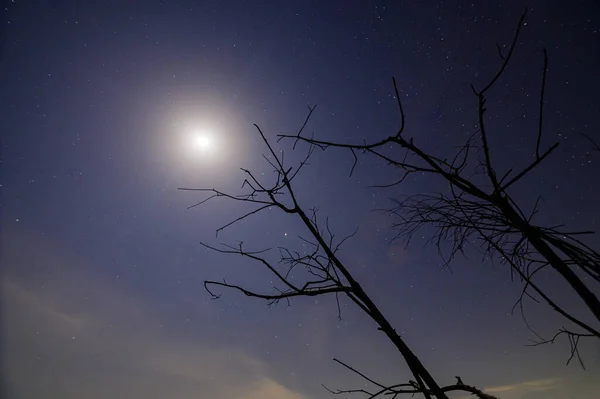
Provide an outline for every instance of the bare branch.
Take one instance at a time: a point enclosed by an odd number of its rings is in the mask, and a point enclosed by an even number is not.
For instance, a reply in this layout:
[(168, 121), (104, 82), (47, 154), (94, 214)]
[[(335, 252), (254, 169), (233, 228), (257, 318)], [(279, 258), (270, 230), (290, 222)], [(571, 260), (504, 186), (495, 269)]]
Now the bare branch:
[[(261, 184), (249, 170), (242, 169), (248, 177), (241, 186), (248, 192), (238, 195), (226, 194), (214, 189), (203, 189), (197, 191), (214, 193), (210, 198), (220, 197), (253, 204), (259, 204), (258, 208), (228, 223), (224, 228), (272, 206), (300, 219), (314, 241), (302, 239), (312, 247), (313, 252), (302, 254), (283, 248), (279, 248), (280, 262), (288, 266), (287, 272), (282, 273), (265, 258), (260, 255), (267, 251), (245, 251), (241, 243), (237, 247), (225, 245), (223, 250), (203, 243), (204, 247), (226, 254), (233, 254), (249, 258), (263, 265), (283, 285), (283, 289), (274, 286), (275, 293), (266, 293), (258, 292), (236, 284), (211, 280), (205, 281), (204, 286), (213, 298), (220, 297), (211, 290), (214, 286), (237, 290), (247, 296), (267, 300), (269, 305), (276, 304), (283, 299), (289, 304), (289, 299), (297, 297), (311, 297), (335, 293), (338, 314), (341, 318), (341, 310), (338, 297), (340, 293), (345, 295), (376, 322), (379, 330), (385, 333), (405, 360), (425, 398), (448, 399), (443, 390), (404, 341), (396, 332), (337, 255), (340, 248), (347, 240), (355, 235), (356, 231), (336, 243), (335, 236), (326, 217), (324, 229), (319, 228), (316, 208), (312, 209), (310, 214), (306, 213), (298, 202), (292, 184), (293, 177), (297, 175), (297, 170), (292, 174), (293, 167), (285, 167), (283, 155), (278, 156), (259, 127), (255, 125), (270, 154), (271, 159), (264, 157), (275, 170), (276, 180), (272, 185)], [(292, 283), (291, 272), (298, 266), (303, 266), (309, 278), (302, 283)], [(320, 144), (311, 143), (307, 157), (301, 163), (298, 169), (307, 163), (313, 148)], [(289, 196), (291, 204), (286, 205), (279, 201), (276, 196), (283, 195)]]
[(510, 61), (519, 39), (521, 29), (524, 25), (524, 21), (528, 13), (527, 7), (520, 18), (515, 31), (512, 42), (509, 48), (508, 52), (506, 56), (500, 55), (503, 60), (503, 62), (500, 67), (495, 76), (490, 80), (486, 86), (477, 93), (483, 94), (493, 87), (503, 74), (508, 65), (509, 65)]
[[(331, 393), (338, 395), (341, 394), (353, 394), (357, 393), (366, 395), (368, 399), (373, 399), (383, 395), (395, 398), (399, 395), (404, 394), (424, 394), (428, 393), (420, 387), (418, 383), (414, 381), (410, 381), (403, 383), (388, 385), (383, 384), (367, 376), (363, 373), (336, 358), (332, 359), (347, 369), (356, 374), (374, 386), (376, 390), (370, 391), (363, 389), (349, 389), (341, 390), (339, 389), (333, 390), (323, 385), (324, 388)], [(456, 376), (457, 382), (458, 383), (441, 387), (441, 389), (444, 393), (448, 392), (459, 391), (470, 393), (480, 399), (497, 399), (496, 397), (485, 393), (473, 386), (465, 384), (460, 377)]]
[(569, 365), (571, 361), (575, 358), (577, 359), (581, 367), (584, 369), (586, 369), (579, 351), (580, 338), (592, 337), (596, 336), (592, 334), (580, 333), (576, 333), (568, 330), (563, 327), (551, 338), (547, 340), (534, 341), (528, 346), (536, 346), (548, 344), (553, 344), (559, 336), (565, 335), (568, 339), (570, 346), (570, 356), (567, 361), (565, 365)]
[[(409, 368), (413, 380), (393, 385), (383, 384), (336, 359), (335, 361), (376, 387), (372, 390), (328, 390), (336, 394), (361, 393), (371, 398), (385, 395), (420, 394), (426, 399), (448, 399), (448, 392), (458, 391), (467, 392), (481, 399), (495, 398), (471, 385), (466, 385), (459, 376), (455, 384), (441, 386), (386, 318), (340, 257), (340, 248), (356, 231), (339, 241), (326, 218), (318, 217), (318, 209), (303, 207), (299, 202), (292, 183), (317, 148), (324, 150), (336, 148), (351, 152), (354, 160), (350, 170), (351, 176), (358, 162), (358, 153), (374, 156), (400, 171), (401, 176), (396, 182), (374, 187), (395, 187), (416, 172), (435, 177), (448, 184), (448, 192), (401, 197), (393, 208), (384, 210), (395, 217), (396, 239), (403, 238), (408, 245), (416, 232), (427, 226), (433, 226), (434, 232), (425, 243), (435, 245), (446, 267), (459, 255), (467, 256), (467, 250), (474, 249), (482, 254), (482, 261), (498, 261), (510, 268), (511, 276), (517, 276), (524, 286), (513, 310), (518, 306), (525, 323), (539, 339), (537, 344), (554, 342), (558, 336), (567, 336), (571, 346), (569, 362), (575, 357), (582, 363), (578, 350), (579, 338), (600, 338), (597, 323), (600, 319), (600, 302), (590, 285), (600, 283), (600, 254), (580, 240), (580, 235), (591, 232), (568, 232), (560, 226), (544, 226), (535, 224), (541, 203), (538, 197), (532, 209), (523, 207), (512, 198), (508, 190), (542, 164), (557, 147), (558, 142), (541, 152), (548, 57), (545, 49), (541, 83), (538, 126), (536, 134), (535, 159), (527, 166), (512, 167), (498, 173), (493, 164), (488, 140), (491, 133), (485, 123), (487, 95), (500, 80), (512, 60), (527, 13), (526, 9), (520, 19), (506, 53), (497, 45), (498, 54), (502, 61), (492, 78), (478, 91), (471, 85), (478, 102), (477, 128), (452, 156), (436, 156), (436, 151), (423, 148), (410, 137), (405, 137), (406, 119), (396, 79), (392, 79), (399, 115), (399, 129), (370, 143), (348, 144), (316, 139), (303, 133), (315, 108), (308, 107), (309, 112), (298, 132), (292, 135), (278, 135), (277, 142), (292, 138), (294, 150), (300, 141), (308, 144), (307, 154), (296, 167), (285, 164), (285, 152), (276, 152), (259, 126), (254, 124), (268, 151), (262, 156), (274, 171), (274, 181), (269, 184), (259, 179), (250, 170), (242, 169), (245, 177), (241, 187), (243, 194), (228, 194), (215, 189), (181, 189), (203, 192), (209, 196), (189, 208), (199, 206), (216, 197), (254, 205), (253, 209), (219, 228), (216, 232), (269, 208), (281, 211), (301, 222), (308, 238), (299, 237), (303, 250), (278, 247), (279, 262), (270, 262), (270, 250), (248, 251), (240, 245), (217, 248), (201, 243), (209, 249), (250, 259), (274, 276), (275, 284), (271, 293), (256, 291), (245, 286), (210, 280), (203, 283), (212, 298), (220, 297), (213, 292), (215, 287), (233, 289), (247, 296), (266, 300), (269, 305), (299, 297), (312, 297), (331, 294), (335, 296), (338, 318), (341, 318), (340, 294), (344, 295), (370, 318), (394, 346)], [(523, 304), (527, 298), (547, 305), (583, 332), (573, 332), (563, 327), (551, 340), (545, 340), (529, 326)], [(537, 276), (544, 269), (563, 278), (586, 305), (593, 320), (587, 321), (570, 313), (537, 284)]]
[(544, 57), (544, 63), (543, 68), (541, 89), (540, 100), (539, 114), (538, 131), (535, 154), (537, 159), (541, 158), (540, 157), (539, 152), (543, 130), (543, 120), (544, 100), (544, 96), (546, 84), (547, 71), (548, 67), (548, 58), (547, 51), (544, 47), (543, 51)]
[[(542, 153), (541, 149), (544, 127), (545, 88), (547, 83), (548, 55), (544, 48), (539, 101), (539, 116), (534, 151), (535, 159), (514, 175), (511, 167), (498, 178), (491, 157), (488, 142), (489, 132), (485, 123), (487, 95), (499, 81), (513, 58), (527, 13), (526, 9), (518, 23), (506, 53), (497, 45), (498, 53), (502, 61), (497, 71), (481, 90), (472, 89), (478, 100), (478, 134), (481, 142), (476, 146), (469, 138), (449, 162), (432, 154), (401, 134), (405, 129), (405, 119), (395, 78), (393, 82), (400, 112), (400, 132), (370, 143), (352, 144), (340, 143), (299, 136), (280, 136), (315, 144), (323, 148), (338, 148), (366, 153), (385, 160), (390, 165), (401, 170), (402, 175), (397, 181), (375, 187), (394, 187), (402, 183), (410, 173), (418, 172), (440, 178), (449, 184), (450, 195), (417, 196), (398, 202), (392, 209), (388, 209), (398, 220), (394, 225), (408, 245), (415, 231), (422, 227), (433, 226), (436, 232), (426, 242), (436, 245), (446, 267), (458, 254), (466, 255), (465, 248), (470, 247), (482, 249), (486, 259), (493, 260), (497, 255), (502, 260), (506, 254), (520, 271), (531, 264), (532, 259), (545, 262), (550, 269), (564, 280), (586, 305), (596, 323), (600, 321), (600, 301), (594, 290), (574, 271), (578, 269), (591, 278), (591, 283), (600, 283), (600, 256), (571, 233), (559, 233), (555, 228), (535, 225), (534, 217), (539, 211), (539, 200), (530, 212), (526, 212), (511, 196), (509, 191), (515, 183), (522, 181), (541, 165), (558, 147), (560, 143), (555, 143)], [(473, 147), (482, 152), (484, 159), (477, 159), (474, 166), (474, 176), (483, 170), (492, 186), (479, 184), (466, 173)], [(388, 147), (405, 150), (406, 154), (400, 157), (383, 154)], [(525, 278), (523, 295), (528, 297), (527, 290), (531, 283), (531, 278)], [(577, 320), (588, 327), (585, 331), (598, 331), (597, 327), (592, 328), (590, 323)], [(585, 134), (596, 150), (600, 150), (596, 142)], [(558, 312), (572, 322), (565, 310)], [(451, 247), (447, 254), (445, 249), (449, 242)]]
[(600, 152), (600, 144), (597, 142), (590, 136), (586, 134), (582, 133), (580, 133), (583, 137), (587, 139), (592, 145), (593, 150), (597, 152)]

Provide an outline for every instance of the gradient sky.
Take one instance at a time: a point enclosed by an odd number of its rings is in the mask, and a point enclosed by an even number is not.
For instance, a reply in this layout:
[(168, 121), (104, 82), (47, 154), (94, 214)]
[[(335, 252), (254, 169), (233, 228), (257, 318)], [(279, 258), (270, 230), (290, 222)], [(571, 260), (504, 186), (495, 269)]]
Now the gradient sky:
[[(320, 138), (339, 140), (377, 139), (395, 132), (400, 125), (390, 77), (398, 79), (407, 117), (407, 131), (418, 144), (438, 154), (450, 154), (474, 130), (477, 104), (468, 84), (480, 85), (499, 66), (495, 43), (507, 43), (526, 4), (531, 11), (511, 68), (488, 100), (493, 156), (501, 167), (526, 164), (533, 150), (543, 46), (549, 50), (545, 146), (559, 139), (563, 144), (548, 162), (512, 193), (529, 208), (538, 193), (545, 197), (540, 222), (595, 229), (599, 223), (600, 159), (579, 132), (599, 138), (600, 124), (600, 9), (596, 1), (298, 1), (13, 0), (4, 2), (0, 98), (2, 145), (2, 352), (4, 398), (119, 398), (310, 399), (331, 398), (320, 384), (336, 388), (359, 388), (364, 383), (332, 361), (334, 356), (385, 382), (402, 382), (411, 378), (401, 358), (362, 313), (343, 300), (341, 322), (332, 298), (298, 299), (289, 306), (270, 307), (230, 291), (214, 302), (201, 286), (204, 279), (221, 279), (269, 290), (269, 277), (255, 264), (208, 251), (198, 244), (243, 241), (258, 248), (280, 245), (299, 246), (298, 234), (304, 233), (297, 220), (272, 210), (226, 230), (217, 240), (213, 231), (247, 209), (222, 200), (189, 210), (185, 209), (203, 198), (199, 193), (177, 191), (177, 187), (214, 187), (235, 192), (244, 178), (238, 167), (250, 168), (268, 180), (271, 171), (259, 155), (265, 150), (252, 124), (257, 122), (270, 138), (297, 130), (306, 116), (306, 105), (318, 105), (308, 129)], [(391, 205), (390, 198), (442, 186), (419, 175), (395, 189), (368, 189), (368, 185), (393, 181), (394, 171), (365, 156), (352, 177), (347, 176), (353, 159), (347, 152), (318, 152), (295, 186), (305, 207), (318, 206), (340, 236), (361, 225), (358, 236), (342, 251), (342, 258), (440, 383), (453, 383), (455, 375), (504, 399), (593, 399), (600, 390), (600, 345), (586, 345), (586, 373), (575, 364), (565, 367), (569, 346), (525, 347), (531, 335), (518, 314), (509, 314), (521, 287), (509, 281), (509, 271), (482, 262), (477, 254), (454, 262), (452, 272), (443, 269), (435, 251), (418, 238), (406, 250), (401, 242), (391, 243), (390, 218), (370, 210)], [(532, 323), (544, 334), (552, 334), (562, 321), (544, 307), (527, 304)], [(575, 312), (583, 309), (552, 276), (544, 276), (545, 284)], [(213, 135), (213, 145), (202, 152), (195, 148), (189, 134), (202, 129)], [(286, 142), (276, 145), (291, 158), (299, 157)]]

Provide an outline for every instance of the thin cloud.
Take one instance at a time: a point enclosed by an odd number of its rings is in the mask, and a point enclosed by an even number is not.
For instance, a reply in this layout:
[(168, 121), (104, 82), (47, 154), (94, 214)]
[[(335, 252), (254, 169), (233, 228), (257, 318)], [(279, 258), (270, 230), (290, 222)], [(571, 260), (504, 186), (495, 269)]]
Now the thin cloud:
[(512, 391), (516, 391), (524, 393), (529, 392), (535, 392), (546, 391), (554, 389), (562, 382), (562, 378), (551, 378), (547, 379), (542, 379), (536, 380), (526, 381), (519, 383), (494, 387), (487, 388), (483, 391), (492, 394)]
[(2, 283), (2, 292), (5, 314), (4, 336), (7, 350), (3, 354), (11, 395), (27, 397), (47, 396), (48, 392), (66, 399), (84, 397), (92, 399), (108, 397), (117, 398), (143, 397), (148, 398), (176, 397), (181, 398), (306, 399), (303, 394), (290, 390), (270, 377), (268, 367), (261, 361), (234, 347), (223, 347), (210, 342), (191, 340), (165, 328), (158, 328), (159, 320), (142, 302), (136, 302), (104, 286), (99, 286), (79, 277), (74, 281), (69, 281), (68, 286), (88, 288), (89, 303), (78, 303), (70, 297), (74, 291), (54, 281), (51, 290), (31, 289), (13, 278), (5, 278)]
[(243, 399), (258, 399), (271, 398), (300, 399), (304, 399), (304, 396), (290, 390), (278, 383), (270, 379), (265, 378), (260, 381), (255, 389), (242, 396)]
[(2, 280), (2, 287), (3, 295), (8, 302), (15, 303), (18, 307), (23, 306), (37, 313), (42, 316), (45, 316), (66, 327), (72, 329), (79, 329), (83, 327), (86, 322), (85, 318), (80, 317), (68, 314), (55, 309), (37, 295), (26, 289), (22, 286), (9, 279)]

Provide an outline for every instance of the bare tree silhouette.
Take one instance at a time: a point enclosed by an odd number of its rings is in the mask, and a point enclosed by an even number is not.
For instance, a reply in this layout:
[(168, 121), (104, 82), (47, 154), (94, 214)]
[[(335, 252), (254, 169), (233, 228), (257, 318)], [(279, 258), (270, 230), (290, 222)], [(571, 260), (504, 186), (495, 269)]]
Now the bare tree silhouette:
[[(447, 399), (448, 392), (463, 391), (482, 399), (495, 399), (456, 376), (456, 383), (448, 385), (439, 384), (418, 357), (393, 327), (339, 256), (340, 249), (356, 232), (340, 239), (330, 229), (328, 218), (320, 218), (316, 208), (309, 209), (299, 203), (293, 183), (316, 148), (338, 147), (350, 150), (355, 161), (350, 173), (356, 167), (357, 152), (372, 154), (403, 170), (403, 177), (389, 187), (399, 184), (411, 173), (421, 172), (442, 178), (449, 183), (451, 192), (414, 196), (399, 200), (391, 212), (398, 217), (398, 234), (408, 240), (421, 226), (434, 225), (438, 230), (432, 239), (442, 254), (441, 244), (448, 239), (452, 246), (450, 256), (444, 260), (449, 262), (464, 249), (472, 237), (478, 237), (485, 253), (498, 257), (523, 281), (523, 292), (517, 304), (522, 309), (523, 298), (537, 296), (580, 330), (576, 331), (565, 329), (550, 340), (541, 340), (537, 343), (553, 341), (557, 336), (566, 335), (573, 339), (572, 357), (578, 355), (577, 346), (579, 337), (600, 337), (598, 330), (563, 309), (532, 279), (540, 270), (550, 267), (566, 280), (587, 306), (594, 317), (600, 321), (600, 302), (590, 288), (582, 281), (581, 273), (596, 282), (600, 282), (600, 255), (579, 240), (578, 235), (591, 233), (562, 231), (560, 226), (544, 227), (533, 224), (533, 217), (538, 211), (537, 203), (530, 215), (525, 214), (508, 193), (508, 189), (535, 169), (558, 147), (557, 143), (541, 151), (544, 95), (548, 59), (545, 50), (541, 88), (539, 125), (534, 160), (516, 174), (511, 169), (499, 177), (492, 163), (484, 118), (487, 92), (496, 84), (511, 60), (527, 11), (520, 18), (512, 43), (505, 55), (498, 45), (502, 64), (494, 77), (480, 91), (472, 87), (479, 103), (479, 144), (471, 137), (451, 161), (433, 156), (414, 143), (413, 139), (404, 137), (405, 117), (395, 80), (393, 81), (400, 115), (400, 128), (394, 135), (371, 144), (346, 144), (317, 140), (303, 133), (315, 107), (310, 107), (304, 123), (295, 135), (280, 135), (278, 139), (294, 139), (294, 149), (299, 141), (308, 143), (308, 152), (296, 168), (285, 164), (283, 152), (277, 153), (258, 125), (254, 124), (268, 151), (263, 157), (275, 171), (275, 180), (267, 184), (250, 170), (242, 169), (245, 176), (241, 194), (231, 194), (212, 188), (183, 188), (179, 190), (206, 192), (209, 196), (189, 208), (197, 207), (212, 199), (223, 199), (246, 204), (254, 204), (255, 208), (217, 229), (217, 236), (223, 229), (272, 207), (301, 221), (309, 237), (299, 237), (310, 250), (301, 253), (284, 247), (249, 250), (242, 243), (217, 247), (202, 242), (206, 248), (222, 253), (242, 256), (260, 264), (270, 272), (276, 282), (272, 292), (258, 292), (241, 285), (211, 280), (204, 281), (205, 289), (215, 298), (220, 297), (215, 288), (234, 289), (249, 297), (266, 300), (271, 305), (298, 297), (335, 296), (340, 317), (339, 295), (344, 295), (375, 322), (377, 329), (385, 335), (404, 359), (414, 379), (394, 385), (384, 385), (336, 358), (335, 361), (371, 384), (374, 389), (340, 390), (327, 389), (334, 394), (363, 393), (372, 399), (387, 394), (394, 398), (401, 394), (421, 394), (427, 399)], [(483, 159), (475, 157), (476, 168), (483, 168), (492, 189), (477, 184), (466, 176), (466, 168), (473, 163), (473, 153), (476, 147), (482, 150)], [(384, 153), (384, 147), (397, 146), (406, 150), (406, 155), (397, 159)], [(279, 262), (269, 261), (268, 253), (278, 252)]]
[[(213, 188), (207, 189), (180, 188), (180, 190), (208, 192), (209, 197), (191, 207), (195, 207), (215, 198), (222, 198), (240, 202), (254, 204), (257, 208), (248, 212), (217, 229), (217, 235), (224, 229), (250, 216), (269, 208), (275, 208), (300, 219), (310, 236), (301, 240), (311, 249), (304, 254), (285, 248), (279, 247), (279, 265), (271, 263), (264, 255), (272, 249), (248, 250), (240, 243), (236, 246), (223, 244), (221, 248), (202, 243), (207, 248), (225, 254), (233, 254), (245, 257), (261, 264), (269, 270), (279, 284), (272, 293), (256, 292), (242, 286), (221, 281), (205, 281), (204, 286), (214, 299), (220, 297), (213, 291), (215, 286), (238, 290), (247, 296), (267, 300), (270, 306), (284, 300), (288, 302), (295, 297), (312, 297), (329, 294), (335, 295), (338, 303), (338, 314), (340, 318), (339, 294), (345, 295), (377, 324), (378, 330), (383, 332), (403, 357), (416, 381), (390, 386), (384, 386), (365, 376), (361, 373), (339, 361), (338, 362), (379, 387), (379, 392), (368, 393), (372, 398), (385, 394), (397, 395), (401, 393), (421, 393), (427, 398), (447, 399), (446, 392), (459, 390), (475, 394), (482, 398), (491, 398), (471, 385), (459, 384), (440, 386), (404, 340), (394, 329), (342, 260), (337, 256), (342, 245), (357, 232), (338, 240), (331, 230), (327, 219), (320, 221), (315, 207), (308, 211), (299, 204), (292, 183), (307, 162), (316, 147), (311, 145), (304, 160), (295, 168), (284, 164), (284, 153), (276, 153), (258, 125), (254, 124), (268, 150), (268, 156), (262, 156), (274, 169), (276, 177), (274, 182), (268, 185), (257, 178), (250, 170), (242, 169), (246, 177), (241, 187), (247, 191), (238, 195), (228, 194)], [(314, 109), (309, 107), (309, 113), (298, 134), (302, 133)], [(304, 279), (301, 283), (298, 272), (303, 273)], [(339, 390), (334, 392), (356, 392)]]
[[(395, 79), (393, 83), (400, 116), (400, 126), (396, 134), (372, 143), (350, 144), (320, 140), (302, 135), (279, 135), (279, 139), (293, 139), (295, 144), (305, 142), (324, 150), (333, 147), (349, 150), (354, 158), (351, 175), (356, 165), (358, 152), (373, 155), (402, 171), (400, 180), (381, 187), (393, 187), (402, 183), (409, 175), (418, 172), (442, 179), (450, 186), (448, 192), (407, 196), (397, 200), (394, 208), (384, 210), (398, 217), (394, 225), (398, 232), (397, 238), (405, 238), (407, 245), (415, 233), (425, 226), (434, 226), (435, 232), (428, 241), (436, 246), (446, 265), (475, 241), (477, 249), (482, 250), (485, 256), (507, 265), (523, 284), (523, 291), (513, 310), (518, 307), (527, 323), (523, 308), (523, 298), (543, 301), (568, 321), (572, 327), (563, 327), (552, 339), (544, 339), (527, 324), (537, 338), (533, 345), (554, 342), (558, 336), (567, 336), (571, 346), (571, 359), (579, 354), (577, 347), (580, 337), (599, 337), (600, 303), (597, 294), (600, 281), (600, 254), (582, 241), (581, 236), (593, 234), (593, 231), (570, 231), (563, 229), (563, 225), (551, 226), (539, 226), (534, 219), (539, 210), (540, 196), (531, 211), (525, 212), (510, 194), (510, 189), (542, 164), (559, 146), (558, 142), (542, 150), (545, 92), (548, 64), (548, 53), (543, 49), (543, 66), (541, 76), (538, 119), (534, 157), (530, 164), (520, 169), (512, 168), (500, 175), (494, 166), (486, 128), (487, 94), (498, 82), (511, 62), (527, 13), (526, 9), (520, 19), (507, 53), (497, 44), (501, 64), (493, 77), (480, 89), (471, 86), (478, 103), (478, 128), (458, 150), (451, 161), (433, 155), (405, 134), (405, 115)], [(551, 298), (551, 293), (544, 290), (536, 283), (534, 277), (545, 268), (550, 268), (568, 283), (590, 312), (589, 322), (576, 317)], [(598, 145), (589, 136), (585, 136), (598, 151)], [(476, 183), (481, 174), (485, 176), (485, 183)], [(442, 248), (449, 243), (449, 255)]]

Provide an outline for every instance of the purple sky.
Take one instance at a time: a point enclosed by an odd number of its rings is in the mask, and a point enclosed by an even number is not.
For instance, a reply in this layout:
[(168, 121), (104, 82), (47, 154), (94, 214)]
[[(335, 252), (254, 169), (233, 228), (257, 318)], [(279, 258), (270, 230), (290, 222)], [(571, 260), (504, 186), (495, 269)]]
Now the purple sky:
[[(256, 264), (208, 251), (198, 244), (242, 241), (256, 247), (301, 246), (298, 234), (306, 234), (296, 219), (269, 210), (233, 227), (215, 239), (214, 231), (247, 209), (223, 200), (186, 210), (204, 196), (176, 190), (180, 187), (212, 187), (237, 192), (243, 179), (241, 166), (269, 179), (272, 171), (260, 156), (265, 150), (252, 124), (257, 122), (270, 139), (298, 130), (306, 115), (306, 105), (319, 104), (307, 128), (318, 137), (340, 141), (384, 138), (397, 130), (399, 121), (390, 77), (396, 76), (403, 97), (409, 133), (418, 144), (437, 154), (449, 154), (474, 130), (477, 104), (468, 84), (481, 85), (499, 66), (495, 43), (507, 43), (526, 4), (531, 10), (512, 64), (488, 102), (492, 153), (501, 169), (530, 162), (534, 145), (543, 46), (550, 56), (544, 146), (560, 139), (562, 145), (546, 164), (511, 192), (529, 208), (537, 195), (545, 196), (539, 223), (566, 224), (571, 228), (595, 229), (599, 221), (600, 159), (580, 133), (598, 137), (600, 105), (600, 8), (595, 1), (315, 1), (187, 1), (183, 0), (7, 1), (3, 15), (0, 109), (2, 132), (2, 375), (6, 398), (115, 398), (312, 399), (331, 398), (320, 384), (338, 388), (362, 387), (363, 382), (331, 360), (335, 356), (388, 383), (411, 379), (404, 362), (366, 316), (343, 299), (341, 322), (333, 298), (298, 299), (289, 307), (271, 307), (228, 290), (215, 302), (201, 286), (204, 279), (222, 279), (268, 290), (269, 278)], [(390, 198), (445, 186), (420, 175), (393, 189), (370, 189), (368, 185), (392, 182), (397, 172), (369, 157), (361, 157), (354, 176), (347, 177), (353, 158), (344, 151), (317, 152), (295, 186), (306, 209), (316, 205), (341, 237), (360, 227), (359, 233), (342, 251), (340, 256), (438, 380), (452, 384), (455, 375), (504, 399), (595, 399), (600, 388), (600, 345), (585, 346), (587, 372), (575, 363), (567, 367), (568, 344), (527, 348), (531, 335), (518, 314), (509, 313), (521, 290), (505, 269), (485, 263), (474, 253), (453, 263), (452, 273), (441, 269), (440, 257), (418, 236), (406, 250), (401, 242), (392, 242), (391, 220), (371, 210), (392, 205)], [(529, 303), (527, 312), (538, 331), (551, 335), (563, 322), (545, 307)], [(576, 313), (583, 308), (550, 273), (543, 282)], [(275, 146), (294, 160), (302, 156), (284, 141)], [(204, 149), (195, 147), (196, 133), (212, 140)]]

